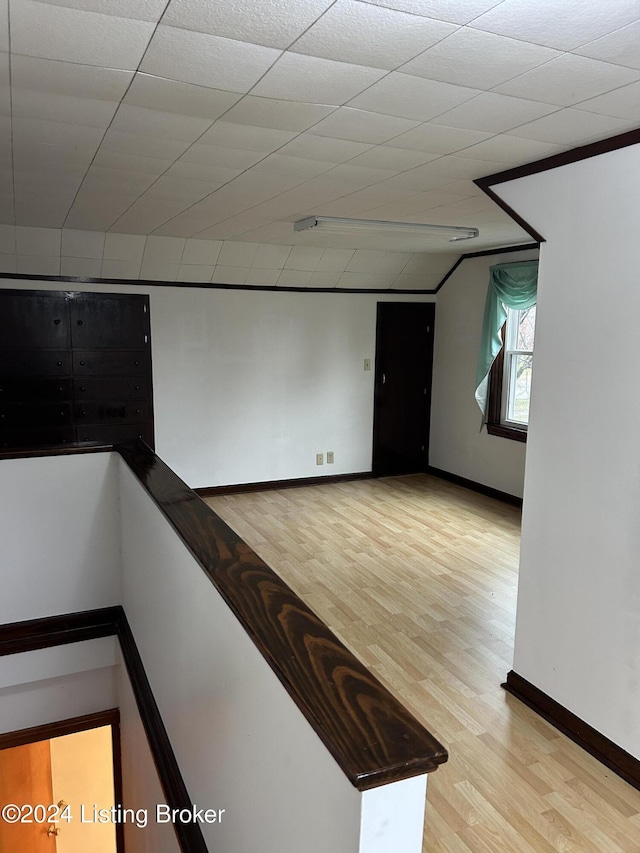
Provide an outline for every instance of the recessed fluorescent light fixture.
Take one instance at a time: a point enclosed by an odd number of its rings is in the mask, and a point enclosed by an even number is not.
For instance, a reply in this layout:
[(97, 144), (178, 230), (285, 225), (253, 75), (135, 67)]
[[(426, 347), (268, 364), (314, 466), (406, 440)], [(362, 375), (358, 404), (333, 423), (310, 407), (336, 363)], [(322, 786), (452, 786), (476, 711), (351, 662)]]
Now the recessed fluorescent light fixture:
[(363, 234), (369, 232), (401, 232), (407, 235), (419, 236), (421, 235), (434, 237), (439, 236), (451, 242), (471, 239), (478, 236), (480, 231), (476, 228), (405, 222), (346, 218), (326, 216), (310, 216), (294, 222), (294, 231), (304, 231), (310, 229), (347, 235), (352, 234)]

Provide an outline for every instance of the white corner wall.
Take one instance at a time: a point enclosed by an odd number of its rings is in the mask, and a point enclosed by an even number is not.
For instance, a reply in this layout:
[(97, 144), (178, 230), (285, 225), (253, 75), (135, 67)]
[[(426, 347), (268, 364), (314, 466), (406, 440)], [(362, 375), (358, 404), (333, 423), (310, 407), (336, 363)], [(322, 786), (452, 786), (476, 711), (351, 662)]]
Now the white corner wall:
[(120, 575), (121, 571), (118, 466), (112, 453), (90, 453), (77, 455), (6, 459), (0, 460), (0, 494), (3, 498), (0, 516), (0, 560), (2, 567), (2, 595), (0, 599), (0, 624), (115, 605), (121, 602)]
[(535, 358), (526, 475), (514, 670), (636, 757), (640, 757), (640, 443), (638, 436), (640, 414), (638, 333), (640, 309), (637, 221), (640, 208), (640, 147), (633, 146), (495, 187), (500, 196), (546, 238), (541, 251)]
[[(157, 452), (192, 488), (371, 471), (374, 371), (364, 372), (363, 359), (375, 357), (376, 306), (379, 301), (435, 301), (433, 295), (281, 292), (141, 285), (75, 284), (46, 281), (1, 280), (0, 286), (6, 288), (148, 293), (150, 297), (156, 443)], [(315, 455), (332, 450), (336, 456), (334, 465), (315, 466)]]
[(475, 384), (478, 354), (490, 268), (493, 264), (527, 260), (538, 257), (538, 250), (493, 255), (464, 260), (444, 285), (437, 296), (430, 444), (430, 462), (431, 466), (521, 498), (523, 490), (526, 444), (502, 437), (489, 435), (481, 423), (481, 415), (475, 400)]

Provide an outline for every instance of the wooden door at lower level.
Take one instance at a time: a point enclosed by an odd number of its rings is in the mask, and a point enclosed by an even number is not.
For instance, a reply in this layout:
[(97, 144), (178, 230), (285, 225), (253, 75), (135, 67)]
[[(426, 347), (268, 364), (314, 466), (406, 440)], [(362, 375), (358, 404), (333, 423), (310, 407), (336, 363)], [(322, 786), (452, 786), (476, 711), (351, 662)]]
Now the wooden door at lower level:
[[(26, 805), (47, 807), (52, 804), (52, 786), (50, 744), (48, 740), (0, 750), (0, 808), (13, 804), (19, 807)], [(36, 822), (33, 815), (31, 823), (10, 823), (0, 817), (0, 853), (56, 853), (56, 837), (48, 834), (49, 822)]]

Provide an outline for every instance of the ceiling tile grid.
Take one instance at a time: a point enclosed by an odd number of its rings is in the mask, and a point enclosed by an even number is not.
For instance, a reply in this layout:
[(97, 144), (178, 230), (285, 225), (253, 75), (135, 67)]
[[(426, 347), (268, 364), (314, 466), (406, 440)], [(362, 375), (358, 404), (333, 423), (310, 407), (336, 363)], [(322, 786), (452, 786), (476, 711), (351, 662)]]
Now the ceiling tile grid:
[[(402, 244), (383, 235), (359, 240), (292, 231), (295, 220), (312, 214), (394, 219), (480, 227), (473, 250), (526, 242), (530, 237), (475, 187), (472, 180), (632, 129), (640, 124), (640, 6), (637, 1), (551, 0), (264, 0), (83, 0), (0, 0), (0, 225), (65, 233), (62, 252), (29, 251), (0, 249), (2, 269), (37, 274), (97, 275), (116, 277), (203, 281), (282, 286), (299, 272), (299, 286), (389, 287), (401, 279), (409, 290), (430, 271), (360, 269), (364, 251), (403, 255)], [(82, 237), (89, 232), (114, 234), (116, 241)], [(124, 245), (143, 245), (142, 253), (125, 254)]]

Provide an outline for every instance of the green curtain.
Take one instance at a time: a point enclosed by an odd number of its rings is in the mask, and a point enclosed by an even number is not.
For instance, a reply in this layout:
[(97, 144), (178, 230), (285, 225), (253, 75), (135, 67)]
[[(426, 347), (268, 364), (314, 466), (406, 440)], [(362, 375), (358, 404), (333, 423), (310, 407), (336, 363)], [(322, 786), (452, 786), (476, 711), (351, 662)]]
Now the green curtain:
[(502, 346), (501, 329), (507, 318), (507, 308), (519, 310), (528, 308), (535, 304), (537, 295), (538, 260), (495, 265), (490, 268), (490, 278), (485, 308), (478, 363), (475, 399), (484, 415), (486, 408), (489, 371)]

